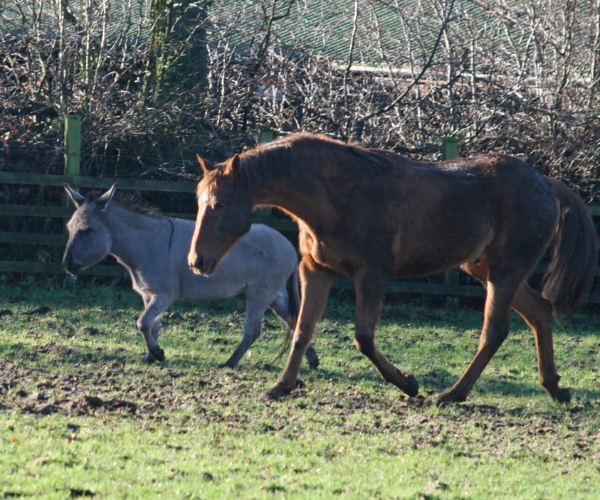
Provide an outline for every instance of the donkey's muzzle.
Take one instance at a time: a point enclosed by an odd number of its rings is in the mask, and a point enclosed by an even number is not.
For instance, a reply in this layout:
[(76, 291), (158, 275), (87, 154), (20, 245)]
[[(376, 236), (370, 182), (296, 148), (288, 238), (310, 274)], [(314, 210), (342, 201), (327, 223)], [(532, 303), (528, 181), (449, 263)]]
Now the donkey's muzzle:
[(79, 262), (75, 262), (71, 253), (69, 251), (64, 257), (63, 262), (63, 266), (66, 270), (68, 272), (72, 274), (77, 274), (80, 269), (82, 268), (82, 264)]

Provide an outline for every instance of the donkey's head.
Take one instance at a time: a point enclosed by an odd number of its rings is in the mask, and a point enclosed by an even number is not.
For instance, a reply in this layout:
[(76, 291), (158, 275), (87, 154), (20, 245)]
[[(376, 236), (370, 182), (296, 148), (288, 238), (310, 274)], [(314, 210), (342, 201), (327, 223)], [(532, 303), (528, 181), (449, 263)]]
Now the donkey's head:
[(240, 174), (240, 158), (237, 154), (223, 166), (217, 167), (198, 156), (198, 160), (204, 172), (204, 176), (197, 189), (198, 211), (195, 229), (188, 258), (188, 263), (196, 274), (204, 274), (208, 275), (214, 272), (221, 260), (236, 242), (240, 238), (249, 231), (252, 221), (252, 207), (247, 186)]
[(63, 265), (68, 272), (74, 274), (99, 262), (109, 254), (112, 243), (112, 237), (106, 222), (106, 211), (115, 192), (116, 184), (100, 197), (94, 200), (86, 198), (65, 184), (65, 189), (77, 209), (67, 224), (69, 236), (63, 259)]

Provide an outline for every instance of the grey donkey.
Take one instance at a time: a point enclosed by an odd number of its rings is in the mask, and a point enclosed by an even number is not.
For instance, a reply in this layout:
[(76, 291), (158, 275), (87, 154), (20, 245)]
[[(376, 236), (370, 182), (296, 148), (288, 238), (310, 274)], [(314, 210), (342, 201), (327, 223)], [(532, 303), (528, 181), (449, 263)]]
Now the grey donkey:
[[(192, 300), (225, 299), (244, 293), (246, 300), (246, 313), (242, 340), (224, 366), (234, 368), (260, 334), (262, 317), (268, 307), (286, 323), (289, 333), (294, 329), (299, 307), (298, 274), (298, 258), (295, 250), (289, 241), (275, 230), (264, 225), (256, 224), (231, 250), (215, 273), (209, 277), (194, 274), (187, 263), (187, 254), (194, 229), (195, 222), (167, 217), (156, 210), (114, 197), (116, 184), (97, 199), (88, 199), (65, 184), (65, 189), (77, 209), (68, 223), (69, 237), (62, 263), (68, 272), (74, 274), (99, 262), (110, 254), (129, 271), (134, 290), (142, 296), (146, 308), (136, 323), (147, 345), (146, 362), (163, 361), (165, 356), (158, 343), (162, 314), (178, 298)], [(311, 344), (305, 355), (311, 367), (317, 367), (320, 362)]]

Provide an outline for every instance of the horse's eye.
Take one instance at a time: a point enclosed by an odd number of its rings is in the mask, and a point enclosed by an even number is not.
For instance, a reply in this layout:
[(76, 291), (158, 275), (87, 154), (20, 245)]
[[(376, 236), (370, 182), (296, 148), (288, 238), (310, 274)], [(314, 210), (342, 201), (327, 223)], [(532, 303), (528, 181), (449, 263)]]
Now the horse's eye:
[(225, 204), (223, 202), (219, 201), (217, 201), (214, 206), (215, 210), (221, 210), (225, 208)]
[(91, 228), (84, 228), (86, 229), (81, 229), (80, 232), (82, 234), (88, 234), (92, 232)]

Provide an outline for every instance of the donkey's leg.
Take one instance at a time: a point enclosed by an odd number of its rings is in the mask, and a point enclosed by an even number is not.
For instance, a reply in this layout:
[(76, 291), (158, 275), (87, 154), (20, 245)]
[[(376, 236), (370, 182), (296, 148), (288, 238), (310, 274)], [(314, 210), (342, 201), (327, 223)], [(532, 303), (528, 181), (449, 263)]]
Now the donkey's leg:
[(355, 279), (356, 301), (356, 325), (355, 342), (357, 349), (371, 360), (385, 380), (395, 385), (412, 398), (418, 394), (418, 382), (413, 375), (401, 372), (383, 355), (379, 351), (374, 343), (375, 329), (379, 318), (380, 310), (387, 283), (387, 277), (379, 272), (361, 271)]
[(260, 335), (261, 331), (261, 324), (266, 308), (262, 300), (256, 300), (252, 297), (247, 297), (245, 319), (242, 340), (230, 358), (220, 367), (225, 367), (232, 368), (236, 367), (242, 357)]
[[(152, 299), (155, 296), (151, 293), (144, 290), (141, 294), (143, 299), (145, 311), (149, 307)], [(149, 364), (155, 362), (156, 358), (154, 356), (148, 349), (144, 357), (144, 362)], [(158, 321), (158, 316), (153, 322), (151, 329), (151, 333), (154, 339), (158, 342), (158, 335), (155, 334), (156, 325)]]
[[(289, 308), (289, 299), (285, 284), (284, 284), (269, 307), (287, 326), (289, 332), (293, 332), (296, 324), (291, 324), (289, 317), (290, 317)], [(311, 368), (317, 368), (319, 364), (319, 359), (312, 343), (312, 341), (307, 348), (305, 354), (308, 363)]]
[(532, 330), (536, 344), (539, 378), (541, 383), (552, 398), (560, 402), (570, 402), (570, 391), (566, 388), (560, 388), (558, 382), (560, 378), (557, 372), (554, 360), (552, 325), (552, 307), (549, 301), (544, 298), (524, 282), (519, 289), (513, 303), (513, 309), (520, 314)]
[(484, 322), (477, 351), (473, 359), (461, 377), (452, 387), (438, 398), (438, 402), (460, 402), (465, 401), (472, 388), (491, 359), (508, 335), (511, 305), (521, 281), (512, 276), (498, 282), (493, 282), (489, 277), (486, 284), (487, 294), (484, 315)]
[(301, 303), (299, 317), (295, 327), (291, 350), (284, 370), (277, 384), (272, 388), (262, 394), (260, 398), (276, 399), (292, 391), (295, 387), (298, 377), (303, 355), (310, 343), (313, 336), (316, 323), (322, 315), (328, 296), (330, 287), (334, 276), (331, 271), (315, 263), (312, 259), (304, 257), (300, 263), (299, 270), (301, 281)]
[(145, 310), (139, 318), (137, 322), (138, 327), (144, 338), (148, 350), (143, 361), (151, 363), (157, 360), (162, 361), (165, 359), (164, 352), (159, 346), (157, 341), (153, 334), (154, 326), (157, 320), (173, 301), (171, 297), (167, 295), (154, 295), (148, 300), (144, 296)]

